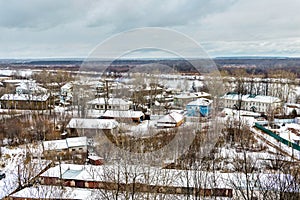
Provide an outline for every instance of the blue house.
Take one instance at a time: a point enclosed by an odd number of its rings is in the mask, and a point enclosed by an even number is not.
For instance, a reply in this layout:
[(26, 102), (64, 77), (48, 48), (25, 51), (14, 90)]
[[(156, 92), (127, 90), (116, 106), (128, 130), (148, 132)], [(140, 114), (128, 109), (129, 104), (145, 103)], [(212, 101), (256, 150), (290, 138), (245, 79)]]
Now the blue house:
[(213, 101), (205, 98), (198, 98), (198, 99), (187, 104), (186, 108), (188, 117), (189, 116), (195, 116), (193, 117), (200, 116), (204, 116), (204, 117), (209, 115), (210, 111), (210, 107), (212, 102)]

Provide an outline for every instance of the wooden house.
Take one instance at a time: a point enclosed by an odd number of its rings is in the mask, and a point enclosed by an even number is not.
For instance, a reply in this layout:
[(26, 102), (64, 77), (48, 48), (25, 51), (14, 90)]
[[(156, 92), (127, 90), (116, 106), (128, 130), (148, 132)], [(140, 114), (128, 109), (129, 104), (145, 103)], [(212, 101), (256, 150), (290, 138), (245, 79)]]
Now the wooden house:
[(43, 152), (44, 156), (46, 159), (63, 160), (72, 160), (76, 162), (77, 163), (84, 163), (87, 157), (87, 137), (83, 136), (85, 137), (76, 137), (59, 140), (44, 141), (43, 144), (44, 151)]
[(37, 110), (41, 110), (48, 109), (51, 104), (50, 100), (50, 96), (49, 94), (41, 95), (20, 94), (19, 94), (4, 94), (0, 99), (1, 104), (1, 108), (6, 109), (22, 109)]

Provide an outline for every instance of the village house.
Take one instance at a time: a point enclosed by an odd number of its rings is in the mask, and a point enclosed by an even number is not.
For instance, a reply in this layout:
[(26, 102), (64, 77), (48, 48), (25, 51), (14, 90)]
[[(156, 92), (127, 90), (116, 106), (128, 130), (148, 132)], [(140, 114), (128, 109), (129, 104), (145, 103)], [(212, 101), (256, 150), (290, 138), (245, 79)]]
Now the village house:
[(44, 110), (49, 108), (49, 105), (51, 105), (50, 96), (49, 94), (41, 95), (21, 94), (4, 94), (0, 99), (1, 104), (1, 108), (6, 109), (20, 109), (39, 110)]
[(101, 117), (101, 118), (106, 119), (115, 119), (119, 121), (126, 122), (138, 122), (138, 123), (144, 120), (145, 118), (145, 116), (143, 112), (141, 111), (137, 111), (129, 110), (125, 111), (111, 110), (107, 110)]
[(252, 95), (246, 94), (248, 95), (240, 95), (236, 93), (228, 93), (221, 97), (223, 107), (226, 108), (238, 109), (250, 111), (263, 113), (270, 112), (274, 112), (280, 110), (282, 107), (282, 102), (279, 98), (270, 96), (256, 95)]
[(174, 106), (181, 108), (185, 108), (188, 103), (192, 101), (194, 101), (198, 98), (210, 98), (211, 95), (207, 93), (203, 92), (197, 92), (193, 93), (182, 93), (174, 96)]
[(23, 81), (17, 82), (15, 90), (15, 93), (4, 94), (0, 99), (1, 104), (1, 108), (10, 109), (24, 109), (37, 110), (41, 110), (48, 109), (48, 108), (50, 104), (50, 96), (47, 92), (47, 89), (44, 88), (39, 86), (34, 80), (25, 80)]
[(211, 105), (213, 101), (205, 98), (200, 98), (187, 104), (186, 108), (187, 112), (187, 116), (191, 116), (194, 117), (198, 116), (202, 116), (204, 117), (209, 115), (211, 107)]
[(92, 137), (101, 133), (113, 133), (117, 131), (118, 123), (116, 120), (112, 119), (96, 119), (78, 118), (72, 118), (66, 127), (67, 129), (68, 135), (73, 136), (77, 136), (81, 135), (90, 136)]
[(96, 99), (89, 101), (87, 104), (91, 106), (92, 109), (103, 110), (128, 110), (131, 108), (132, 102), (125, 100), (124, 100), (120, 98), (111, 98), (107, 99), (103, 98), (96, 98)]
[(85, 137), (76, 137), (63, 139), (59, 140), (43, 141), (43, 152), (44, 156), (46, 159), (63, 160), (72, 160), (76, 163), (84, 163), (87, 157), (87, 137), (83, 136)]
[(69, 82), (67, 83), (60, 88), (60, 103), (62, 104), (66, 104), (66, 103), (71, 101), (73, 96), (73, 83), (71, 82)]
[(156, 126), (159, 128), (171, 128), (178, 127), (182, 124), (184, 123), (184, 116), (181, 114), (177, 112), (172, 112), (164, 116), (159, 119), (158, 120)]

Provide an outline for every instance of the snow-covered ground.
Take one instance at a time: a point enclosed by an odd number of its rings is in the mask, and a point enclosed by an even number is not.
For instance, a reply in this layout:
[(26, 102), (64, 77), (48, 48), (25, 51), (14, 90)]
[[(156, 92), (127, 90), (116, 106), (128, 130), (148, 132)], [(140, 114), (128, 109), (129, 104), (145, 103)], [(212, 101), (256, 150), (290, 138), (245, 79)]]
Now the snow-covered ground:
[(50, 163), (49, 161), (37, 159), (27, 160), (28, 162), (25, 161), (26, 156), (26, 152), (31, 152), (37, 155), (41, 155), (41, 150), (35, 146), (31, 145), (26, 146), (24, 145), (17, 147), (1, 147), (2, 155), (1, 159), (1, 163), (4, 167), (0, 169), (5, 173), (6, 177), (0, 181), (0, 199), (8, 195), (19, 187), (19, 179), (22, 184), (26, 183), (28, 179), (30, 179), (34, 177), (43, 169)]
[(254, 128), (251, 128), (251, 131), (256, 134), (263, 137), (264, 138), (269, 142), (277, 147), (282, 151), (290, 155), (290, 156), (294, 156), (295, 158), (299, 160), (300, 158), (300, 152), (296, 150), (293, 149), (293, 148), (286, 145), (278, 141), (274, 138), (266, 134), (261, 131)]

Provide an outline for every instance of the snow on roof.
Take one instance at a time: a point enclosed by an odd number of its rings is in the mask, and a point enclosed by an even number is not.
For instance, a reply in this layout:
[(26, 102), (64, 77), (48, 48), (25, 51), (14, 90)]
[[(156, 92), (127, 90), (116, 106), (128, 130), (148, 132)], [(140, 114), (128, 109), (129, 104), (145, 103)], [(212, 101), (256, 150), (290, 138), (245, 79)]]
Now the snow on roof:
[[(108, 104), (111, 105), (127, 105), (132, 104), (128, 101), (124, 100), (120, 98), (111, 98), (109, 99), (108, 100)], [(88, 104), (100, 104), (104, 105), (105, 103), (105, 98), (96, 98), (96, 99), (89, 101)]]
[(222, 112), (228, 114), (226, 115), (244, 116), (253, 116), (258, 117), (262, 115), (259, 113), (254, 112), (250, 111), (243, 110), (239, 110), (228, 108), (224, 108)]
[(47, 94), (43, 95), (39, 95), (35, 96), (37, 95), (21, 94), (4, 94), (0, 99), (1, 100), (5, 100), (22, 101), (46, 101), (49, 97), (51, 95)]
[(85, 137), (78, 137), (70, 138), (59, 140), (44, 141), (43, 144), (45, 150), (60, 150), (67, 149), (71, 147), (86, 146), (87, 144), (87, 137), (83, 136)]
[[(135, 182), (155, 185), (179, 187), (185, 187), (188, 185), (189, 187), (222, 188), (246, 188), (246, 175), (243, 173), (224, 173), (218, 172), (196, 171), (169, 169), (162, 169), (157, 167), (153, 167), (140, 165), (124, 165), (120, 164), (112, 165), (101, 165), (97, 166), (91, 165), (61, 164), (61, 169), (58, 165), (49, 169), (40, 176), (45, 177), (60, 177), (60, 169), (64, 179), (95, 181), (102, 181), (113, 182), (118, 181), (121, 183), (130, 183)], [(259, 189), (266, 190), (280, 190), (281, 186), (285, 185), (286, 191), (299, 192), (299, 187), (292, 176), (289, 174), (262, 174), (264, 173), (257, 174), (253, 173), (248, 178), (248, 180), (255, 190)], [(206, 176), (206, 179), (201, 179)], [(137, 177), (136, 174), (140, 174)]]
[(88, 159), (93, 160), (103, 160), (105, 158), (98, 156), (88, 156)]
[[(282, 101), (279, 98), (271, 96), (257, 95), (251, 95), (247, 94), (242, 96), (242, 101), (254, 102), (271, 103), (278, 103)], [(239, 100), (239, 95), (235, 93), (229, 93), (227, 94), (226, 94), (222, 97), (223, 99), (234, 100), (236, 101)]]
[(80, 137), (66, 138), (66, 140), (68, 147), (74, 147), (83, 146), (87, 145), (87, 137), (83, 136), (85, 137)]
[(69, 82), (67, 83), (60, 88), (64, 90), (65, 89), (68, 90), (66, 89), (71, 89), (73, 87), (73, 83), (71, 82)]
[(194, 94), (199, 97), (206, 97), (211, 96), (211, 94), (204, 92), (195, 92)]
[(43, 145), (45, 150), (60, 150), (67, 149), (68, 147), (67, 142), (66, 144), (66, 140), (53, 140), (49, 141), (43, 141)]
[(129, 110), (123, 111), (111, 110), (107, 110), (103, 115), (103, 117), (120, 118), (139, 118), (143, 116), (144, 115), (142, 111), (137, 111)]
[[(115, 191), (104, 190), (100, 189), (93, 189), (73, 187), (68, 187), (64, 186), (63, 189), (61, 186), (39, 185), (35, 185), (33, 186), (24, 188), (16, 193), (10, 195), (9, 197), (25, 199), (70, 199), (68, 200), (74, 199), (78, 200), (80, 199), (84, 200), (105, 199), (115, 199), (116, 194)], [(135, 192), (135, 199), (161, 199), (158, 197), (162, 197), (166, 200), (181, 199), (186, 199), (188, 195), (184, 194), (167, 194), (159, 195), (156, 193), (145, 193)], [(125, 200), (127, 196), (123, 191), (119, 191), (118, 199)], [(218, 200), (230, 200), (233, 198), (217, 197), (212, 198)], [(189, 199), (194, 199), (194, 195), (189, 195)]]
[(187, 104), (189, 106), (209, 106), (212, 102), (213, 101), (205, 98), (198, 98), (198, 99)]
[(174, 98), (181, 99), (182, 99), (197, 98), (198, 96), (196, 94), (192, 93), (181, 93), (183, 94), (175, 95), (174, 94)]
[(23, 90), (27, 90), (33, 92), (41, 92), (46, 93), (47, 91), (47, 89), (42, 87), (38, 85), (35, 81), (31, 80), (32, 81), (27, 81), (25, 82), (23, 81), (18, 84), (19, 86), (16, 87), (16, 91)]
[(5, 79), (7, 80), (3, 80), (2, 82), (9, 83), (17, 83), (26, 82), (30, 82), (33, 80), (19, 79)]
[(86, 129), (113, 129), (117, 127), (118, 126), (118, 122), (116, 120), (112, 119), (96, 119), (78, 118), (72, 118), (69, 123), (68, 122), (67, 128), (71, 128)]
[(183, 120), (184, 118), (184, 116), (183, 115), (176, 112), (172, 112), (169, 114), (164, 116), (157, 121), (159, 123), (177, 123)]
[(90, 199), (95, 191), (94, 189), (77, 188), (71, 187), (63, 187), (63, 189), (59, 186), (42, 185), (38, 185), (38, 186), (27, 187), (11, 195), (10, 196), (10, 197), (19, 198), (23, 198), (50, 199)]

